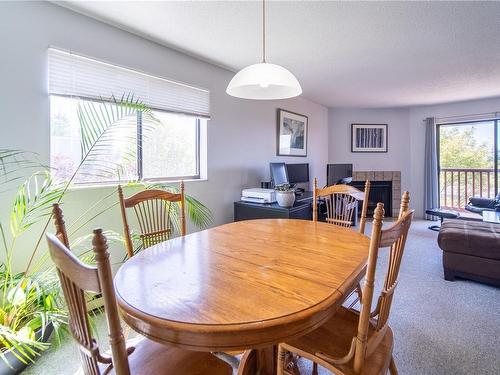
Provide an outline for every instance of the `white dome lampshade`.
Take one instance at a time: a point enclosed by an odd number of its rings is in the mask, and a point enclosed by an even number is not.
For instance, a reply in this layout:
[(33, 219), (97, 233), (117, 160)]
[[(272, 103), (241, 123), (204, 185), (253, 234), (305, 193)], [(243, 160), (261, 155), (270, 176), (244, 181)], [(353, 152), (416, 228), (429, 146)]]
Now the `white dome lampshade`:
[(262, 0), (262, 62), (248, 66), (238, 72), (231, 80), (226, 90), (227, 94), (232, 96), (246, 99), (263, 100), (285, 99), (297, 96), (302, 93), (302, 89), (298, 81), (294, 75), (284, 67), (266, 62), (266, 13), (265, 0)]
[(274, 64), (263, 62), (248, 66), (238, 72), (231, 80), (225, 92), (232, 96), (241, 98), (259, 100), (270, 100), (291, 98), (302, 94), (302, 89), (296, 77), (289, 71), (281, 66)]

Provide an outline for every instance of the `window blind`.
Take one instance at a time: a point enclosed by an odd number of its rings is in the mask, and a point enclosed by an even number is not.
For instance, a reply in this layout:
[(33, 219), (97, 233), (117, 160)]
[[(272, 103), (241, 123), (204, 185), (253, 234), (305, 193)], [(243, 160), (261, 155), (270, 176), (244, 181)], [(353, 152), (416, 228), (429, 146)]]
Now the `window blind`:
[(491, 121), (492, 120), (500, 119), (500, 112), (488, 112), (490, 113), (471, 114), (436, 118), (436, 124), (449, 124), (469, 122)]
[(137, 71), (103, 62), (72, 53), (49, 47), (48, 54), (49, 78), (49, 94), (81, 97), (93, 99), (108, 99), (112, 97), (120, 98), (124, 95), (132, 94), (147, 106), (156, 109), (208, 118), (210, 117), (210, 93), (206, 90), (156, 77)]

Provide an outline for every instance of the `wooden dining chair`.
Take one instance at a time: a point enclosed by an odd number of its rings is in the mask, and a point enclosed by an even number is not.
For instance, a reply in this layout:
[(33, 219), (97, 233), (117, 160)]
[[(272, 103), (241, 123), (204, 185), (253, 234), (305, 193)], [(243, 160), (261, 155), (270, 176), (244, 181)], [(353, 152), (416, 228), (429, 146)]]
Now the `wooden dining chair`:
[[(318, 364), (335, 373), (350, 374), (384, 374), (389, 370), (392, 375), (397, 374), (397, 369), (392, 356), (393, 346), (393, 334), (388, 322), (395, 289), (398, 283), (398, 277), (402, 258), (408, 233), (414, 212), (401, 207), (401, 217), (387, 229), (382, 229), (384, 210), (382, 203), (378, 203), (374, 215), (370, 244), (366, 278), (361, 298), (362, 303), (360, 312), (342, 307), (330, 320), (320, 327), (304, 336), (279, 345), (278, 350), (278, 375), (286, 373), (285, 357), (291, 353), (308, 359), (314, 362), (313, 373), (317, 373)], [(374, 284), (379, 248), (390, 247), (388, 266), (383, 287), (374, 310), (372, 312), (372, 302), (374, 291)], [(405, 195), (409, 197), (407, 191)]]
[(370, 188), (370, 181), (366, 180), (364, 192), (350, 185), (340, 184), (330, 186), (323, 188), (317, 188), (317, 178), (314, 179), (313, 212), (313, 221), (318, 221), (318, 208), (317, 206), (318, 198), (323, 198), (326, 206), (326, 222), (343, 227), (351, 227), (353, 218), (357, 205), (357, 201), (363, 200), (359, 228), (359, 232), (364, 234), (366, 222), (366, 215), (368, 203), (368, 199)]
[(56, 231), (55, 235), (63, 244), (66, 248), (70, 249), (69, 237), (68, 236), (65, 224), (63, 213), (58, 203), (53, 204), (52, 216), (54, 220)]
[(134, 249), (130, 229), (127, 218), (126, 209), (133, 208), (135, 212), (139, 225), (141, 242), (144, 248), (148, 248), (156, 244), (170, 239), (173, 230), (172, 213), (174, 209), (173, 204), (179, 203), (180, 234), (184, 236), (186, 232), (184, 181), (180, 181), (180, 193), (173, 193), (162, 190), (154, 189), (145, 190), (137, 193), (128, 198), (124, 198), (122, 186), (118, 185), (118, 191), (122, 217), (124, 228), (125, 241), (127, 250), (127, 254), (130, 259), (134, 254)]
[[(57, 235), (47, 234), (50, 255), (56, 267), (69, 313), (69, 329), (79, 348), (83, 372), (86, 375), (115, 374), (119, 375), (140, 374), (164, 374), (169, 373), (182, 374), (231, 375), (233, 370), (230, 365), (209, 353), (188, 351), (162, 345), (145, 338), (139, 341), (136, 346), (127, 348), (121, 326), (113, 283), (107, 241), (101, 229), (95, 229), (92, 243), (97, 267), (84, 264), (73, 254)], [(84, 292), (102, 293), (104, 300), (104, 307), (107, 320), (111, 357), (100, 352), (99, 347), (91, 332), (87, 311), (85, 296)]]

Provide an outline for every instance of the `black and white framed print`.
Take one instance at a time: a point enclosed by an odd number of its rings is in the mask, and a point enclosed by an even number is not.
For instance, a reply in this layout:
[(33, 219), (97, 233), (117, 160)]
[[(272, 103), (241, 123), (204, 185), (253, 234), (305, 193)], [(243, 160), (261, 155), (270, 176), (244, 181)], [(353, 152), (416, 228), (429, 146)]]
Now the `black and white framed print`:
[(308, 117), (303, 115), (280, 109), (278, 109), (277, 140), (277, 156), (307, 156), (307, 144), (308, 122)]
[(351, 126), (351, 152), (388, 152), (388, 139), (387, 124), (353, 124)]

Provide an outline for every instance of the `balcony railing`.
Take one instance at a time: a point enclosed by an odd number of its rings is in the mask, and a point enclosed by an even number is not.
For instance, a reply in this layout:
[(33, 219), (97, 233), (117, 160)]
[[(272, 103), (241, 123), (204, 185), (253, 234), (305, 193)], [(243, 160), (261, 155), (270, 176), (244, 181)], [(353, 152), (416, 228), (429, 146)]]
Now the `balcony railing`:
[(469, 197), (475, 196), (488, 198), (492, 198), (496, 195), (495, 188), (495, 176), (494, 169), (458, 168), (440, 168), (440, 203), (442, 207), (446, 207), (461, 208), (465, 207), (468, 202)]

